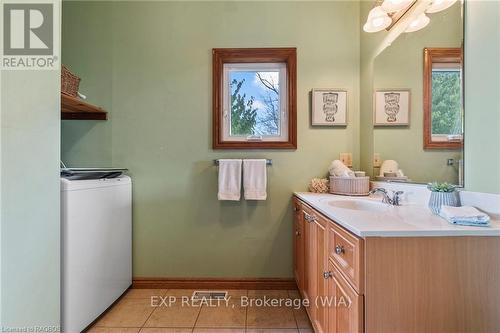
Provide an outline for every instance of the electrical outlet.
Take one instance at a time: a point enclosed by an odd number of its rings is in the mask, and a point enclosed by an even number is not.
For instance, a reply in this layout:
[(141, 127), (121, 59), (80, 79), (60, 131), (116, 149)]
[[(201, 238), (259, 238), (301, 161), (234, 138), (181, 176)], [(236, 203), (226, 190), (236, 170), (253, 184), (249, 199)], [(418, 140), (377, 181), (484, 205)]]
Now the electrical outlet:
[(348, 158), (346, 153), (340, 153), (339, 157), (340, 161), (346, 165), (347, 165), (347, 162)]
[(381, 161), (380, 154), (378, 153), (374, 153), (373, 158), (373, 166), (376, 167), (380, 167), (381, 165)]
[(339, 157), (343, 164), (344, 163), (346, 166), (351, 167), (352, 167), (352, 153), (340, 153), (340, 155)]

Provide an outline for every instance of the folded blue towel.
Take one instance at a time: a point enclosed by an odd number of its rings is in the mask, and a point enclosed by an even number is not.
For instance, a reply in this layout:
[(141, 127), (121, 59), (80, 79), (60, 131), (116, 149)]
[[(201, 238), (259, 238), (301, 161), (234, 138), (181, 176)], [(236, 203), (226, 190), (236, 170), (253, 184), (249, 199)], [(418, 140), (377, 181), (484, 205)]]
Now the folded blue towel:
[(480, 211), (474, 207), (468, 206), (456, 207), (446, 206), (442, 206), (440, 212), (440, 216), (446, 219), (449, 223), (457, 225), (472, 226), (490, 226), (490, 217), (486, 214)]
[(449, 221), (451, 224), (467, 226), (474, 226), (485, 227), (489, 227), (490, 225), (490, 224), (489, 220), (485, 222), (474, 222), (459, 220), (455, 220), (453, 221)]

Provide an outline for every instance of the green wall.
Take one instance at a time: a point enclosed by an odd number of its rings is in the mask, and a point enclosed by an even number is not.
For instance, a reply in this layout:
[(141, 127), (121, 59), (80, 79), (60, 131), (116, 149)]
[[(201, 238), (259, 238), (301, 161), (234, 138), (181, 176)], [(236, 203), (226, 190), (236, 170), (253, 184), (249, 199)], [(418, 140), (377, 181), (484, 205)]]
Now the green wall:
[(6, 330), (18, 327), (59, 327), (60, 272), (59, 170), (60, 96), (60, 72), (48, 70), (5, 70), (1, 72), (0, 133), (0, 168), (1, 272), (1, 326)]
[[(63, 6), (63, 61), (82, 77), (82, 92), (89, 96), (89, 100), (105, 106), (110, 112), (110, 121), (105, 123), (87, 122), (64, 122), (62, 133), (63, 159), (70, 165), (92, 165), (107, 164), (128, 167), (134, 182), (134, 276), (202, 277), (292, 277), (292, 222), (290, 200), (293, 190), (305, 190), (310, 178), (325, 175), (330, 161), (337, 158), (341, 152), (352, 152), (356, 166), (359, 160), (359, 37), (359, 2), (308, 2), (131, 2), (101, 3), (65, 2)], [(298, 50), (298, 149), (294, 151), (215, 151), (211, 149), (211, 49), (215, 47), (274, 47), (295, 46)], [(264, 202), (217, 202), (217, 170), (211, 160), (224, 157), (273, 158), (273, 166), (269, 168), (268, 199)], [(310, 89), (321, 87), (347, 88), (349, 92), (349, 127), (327, 129), (310, 127)]]
[[(451, 158), (458, 160), (463, 158), (462, 150), (423, 150), (423, 48), (428, 47), (461, 47), (463, 39), (463, 29), (461, 13), (461, 5), (458, 1), (454, 6), (442, 12), (430, 15), (431, 21), (425, 29), (411, 33), (403, 33), (392, 44), (376, 57), (374, 62), (373, 85), (374, 90), (382, 89), (407, 88), (411, 89), (411, 100), (410, 123), (409, 127), (378, 127), (373, 130), (374, 140), (374, 152), (380, 154), (382, 160), (391, 159), (398, 161), (400, 167), (412, 181), (422, 183), (434, 181), (446, 181), (458, 185), (458, 166), (447, 166), (447, 159)], [(376, 169), (377, 174), (380, 169)]]
[(374, 71), (374, 63), (377, 56), (379, 47), (386, 35), (384, 32), (372, 34), (363, 32), (362, 27), (366, 20), (368, 13), (373, 7), (372, 1), (361, 1), (359, 14), (360, 18), (359, 22), (360, 36), (360, 170), (365, 170), (368, 176), (373, 176), (374, 133), (373, 124), (373, 93)]
[[(66, 1), (63, 4), (62, 41), (62, 55), (63, 63), (70, 67), (71, 71), (83, 77), (80, 86), (80, 92), (88, 97), (91, 102), (102, 107), (106, 110), (111, 110), (112, 94), (112, 48), (110, 44), (112, 40), (111, 19), (111, 3), (99, 2), (89, 2), (83, 6)], [(68, 166), (90, 167), (95, 166), (112, 166), (111, 142), (112, 138), (111, 131), (112, 115), (107, 122), (100, 121), (62, 121), (62, 138), (61, 142), (62, 160)]]
[(465, 178), (467, 190), (495, 193), (500, 193), (500, 150), (498, 146), (500, 142), (500, 8), (500, 1), (467, 1), (466, 6), (465, 51)]

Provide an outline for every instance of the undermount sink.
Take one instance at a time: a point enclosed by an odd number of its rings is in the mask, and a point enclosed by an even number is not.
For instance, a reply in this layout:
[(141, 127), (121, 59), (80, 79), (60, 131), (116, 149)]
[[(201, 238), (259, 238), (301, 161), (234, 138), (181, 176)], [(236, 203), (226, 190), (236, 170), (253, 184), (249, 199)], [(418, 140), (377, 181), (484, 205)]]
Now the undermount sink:
[(387, 210), (388, 206), (381, 202), (370, 201), (364, 200), (332, 200), (327, 203), (333, 207), (339, 208), (359, 211), (378, 212), (383, 212)]

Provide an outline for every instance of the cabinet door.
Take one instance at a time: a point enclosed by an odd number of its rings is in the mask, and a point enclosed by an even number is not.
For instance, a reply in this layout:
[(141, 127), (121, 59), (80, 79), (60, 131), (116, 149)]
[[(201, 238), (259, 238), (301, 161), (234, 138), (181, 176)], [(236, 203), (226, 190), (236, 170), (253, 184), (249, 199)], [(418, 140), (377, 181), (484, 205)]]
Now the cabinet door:
[(317, 266), (316, 257), (316, 248), (314, 215), (311, 209), (303, 204), (302, 209), (304, 225), (303, 224), (304, 236), (304, 286), (303, 295), (305, 299), (309, 300), (311, 306), (306, 308), (312, 321), (315, 314), (315, 308), (313, 305), (316, 296), (316, 286), (317, 282), (316, 277)]
[(304, 266), (305, 262), (304, 251), (305, 247), (304, 246), (304, 225), (303, 214), (300, 201), (296, 198), (294, 198), (293, 206), (294, 220), (294, 274), (297, 285), (300, 291), (303, 292), (304, 288)]
[(328, 256), (328, 221), (317, 215), (314, 227), (315, 227), (316, 261), (316, 268), (315, 276), (316, 282), (316, 294), (315, 303), (316, 310), (314, 320), (314, 325), (316, 329), (316, 333), (328, 333), (327, 327), (328, 317), (328, 304), (326, 303), (328, 300), (328, 281), (329, 277)]
[(330, 300), (332, 300), (332, 304), (328, 310), (328, 333), (352, 333), (363, 332), (363, 297), (357, 294), (355, 290), (350, 286), (336, 267), (329, 261), (329, 272), (328, 287)]

